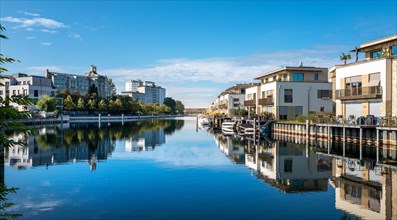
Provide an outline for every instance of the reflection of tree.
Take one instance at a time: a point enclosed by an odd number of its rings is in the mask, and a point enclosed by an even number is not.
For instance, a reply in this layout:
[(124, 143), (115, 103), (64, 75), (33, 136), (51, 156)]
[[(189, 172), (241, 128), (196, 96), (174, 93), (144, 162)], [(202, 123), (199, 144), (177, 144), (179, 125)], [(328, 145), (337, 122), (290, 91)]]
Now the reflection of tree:
[[(0, 211), (3, 212), (8, 208), (12, 207), (13, 205), (13, 203), (8, 203), (7, 200), (7, 195), (11, 193), (16, 193), (17, 188), (7, 188), (4, 184), (0, 184)], [(0, 214), (0, 219), (14, 219), (22, 216), (23, 215), (19, 214), (1, 213)]]
[[(123, 127), (120, 123), (115, 123), (108, 126), (98, 127), (98, 125), (94, 123), (71, 124), (69, 129), (63, 130), (63, 146), (68, 147), (78, 147), (84, 145), (88, 146), (90, 152), (95, 152), (102, 140), (107, 139), (114, 141), (127, 138), (131, 138), (140, 133), (147, 131), (156, 131), (164, 128), (164, 133), (168, 135), (173, 134), (176, 130), (180, 130), (184, 125), (184, 120), (152, 120), (150, 121), (142, 121), (129, 123), (125, 123)], [(35, 137), (40, 150), (49, 150), (55, 148), (55, 146), (62, 146), (62, 144), (57, 143), (57, 134), (46, 134)], [(111, 144), (110, 149), (114, 149), (113, 143)]]

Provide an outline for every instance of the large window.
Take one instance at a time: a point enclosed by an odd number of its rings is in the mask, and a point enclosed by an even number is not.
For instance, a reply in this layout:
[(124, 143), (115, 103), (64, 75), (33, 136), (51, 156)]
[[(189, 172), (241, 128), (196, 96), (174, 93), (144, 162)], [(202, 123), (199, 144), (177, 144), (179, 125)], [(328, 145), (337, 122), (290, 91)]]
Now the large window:
[(304, 74), (302, 73), (293, 73), (293, 78), (292, 76), (293, 80), (294, 81), (304, 81)]
[(38, 97), (38, 90), (34, 90), (34, 97)]
[(284, 92), (284, 102), (287, 103), (292, 103), (293, 101), (293, 90), (291, 89), (285, 89)]
[(326, 98), (324, 99), (328, 98), (331, 98), (332, 91), (330, 90), (317, 90), (317, 95), (319, 99)]
[(314, 76), (314, 80), (318, 80), (318, 73), (315, 73)]
[(292, 172), (292, 169), (293, 163), (292, 159), (288, 158), (289, 159), (284, 159), (284, 172)]

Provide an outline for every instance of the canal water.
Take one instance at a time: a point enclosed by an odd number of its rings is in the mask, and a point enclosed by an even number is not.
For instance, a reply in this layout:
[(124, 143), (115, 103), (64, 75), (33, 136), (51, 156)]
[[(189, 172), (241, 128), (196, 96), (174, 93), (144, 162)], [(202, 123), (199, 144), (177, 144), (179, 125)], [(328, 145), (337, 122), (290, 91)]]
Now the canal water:
[(395, 164), (396, 148), (372, 148), (359, 157), (355, 145), (325, 144), (308, 145), (300, 140), (285, 140), (280, 137), (258, 141), (215, 133), (196, 127), (196, 118), (178, 118), (119, 124), (71, 124), (63, 128), (53, 127), (38, 129), (35, 135), (28, 137), (16, 136), (24, 145), (11, 147), (5, 153), (4, 177), (6, 186), (18, 188), (17, 193), (8, 195), (6, 199), (14, 204), (6, 213), (18, 213), (23, 215), (20, 219), (357, 219), (397, 219), (397, 168)]

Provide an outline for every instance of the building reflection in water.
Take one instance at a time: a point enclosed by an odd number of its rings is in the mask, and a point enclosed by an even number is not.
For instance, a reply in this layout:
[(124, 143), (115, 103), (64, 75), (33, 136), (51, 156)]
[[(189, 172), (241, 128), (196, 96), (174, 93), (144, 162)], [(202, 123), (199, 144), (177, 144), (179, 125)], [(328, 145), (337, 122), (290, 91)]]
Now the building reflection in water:
[(5, 150), (5, 165), (10, 166), (16, 169), (26, 169), (39, 166), (48, 166), (66, 163), (85, 162), (89, 164), (90, 170), (96, 170), (98, 161), (106, 160), (112, 153), (115, 147), (114, 144), (116, 140), (126, 139), (126, 151), (154, 150), (155, 147), (165, 143), (165, 134), (170, 135), (184, 126), (184, 120), (154, 120), (152, 121), (126, 123), (122, 126), (115, 124), (100, 127), (96, 124), (71, 124), (70, 127), (47, 127), (36, 130), (34, 135), (17, 135), (12, 138), (16, 141), (20, 141), (23, 144), (13, 146)]
[(326, 191), (329, 183), (335, 190), (335, 207), (354, 216), (367, 219), (397, 219), (397, 185), (396, 146), (389, 146), (359, 145), (351, 143), (333, 143), (326, 140), (306, 140), (299, 136), (273, 136), (273, 141), (265, 140), (256, 141), (243, 139), (239, 137), (225, 136), (221, 134), (214, 134), (215, 140), (221, 151), (234, 162), (243, 164), (256, 173), (259, 179), (285, 193), (297, 192)]

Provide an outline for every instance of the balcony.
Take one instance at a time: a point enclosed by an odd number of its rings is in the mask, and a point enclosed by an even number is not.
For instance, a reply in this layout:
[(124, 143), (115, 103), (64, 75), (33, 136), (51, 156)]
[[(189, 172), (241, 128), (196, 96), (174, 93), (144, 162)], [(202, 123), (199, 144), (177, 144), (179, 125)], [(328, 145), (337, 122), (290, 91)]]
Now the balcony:
[(372, 86), (368, 87), (361, 87), (348, 89), (336, 90), (335, 93), (335, 98), (343, 101), (344, 100), (353, 100), (372, 99), (381, 99), (382, 97), (382, 90), (381, 86)]
[(259, 105), (265, 106), (274, 105), (274, 101), (272, 96), (268, 97), (260, 99), (259, 100)]
[(255, 100), (248, 100), (244, 101), (244, 106), (247, 106), (245, 107), (250, 106), (255, 106)]

